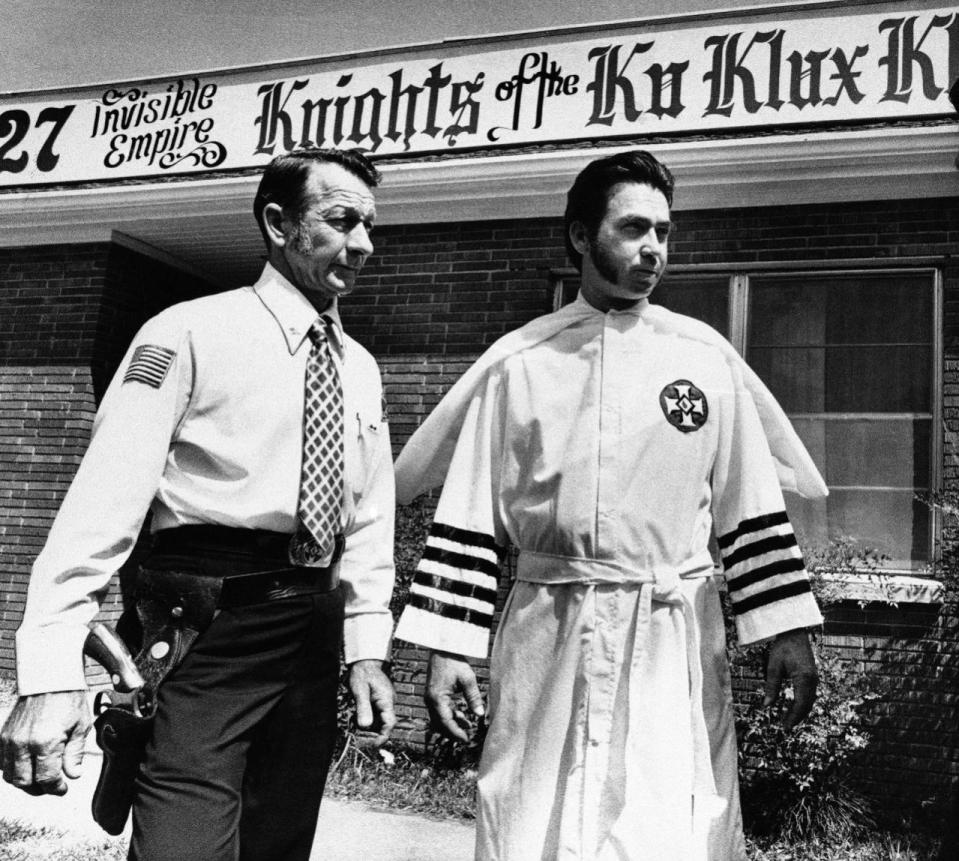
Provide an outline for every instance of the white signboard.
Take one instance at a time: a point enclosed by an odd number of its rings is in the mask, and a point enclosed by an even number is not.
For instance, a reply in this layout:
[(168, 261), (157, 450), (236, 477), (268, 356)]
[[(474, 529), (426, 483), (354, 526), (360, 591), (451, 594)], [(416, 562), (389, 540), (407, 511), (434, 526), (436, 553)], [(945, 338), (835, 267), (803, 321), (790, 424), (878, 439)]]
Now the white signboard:
[(0, 98), (0, 186), (21, 187), (242, 169), (264, 164), (277, 153), (310, 146), (359, 147), (378, 157), (408, 157), (604, 139), (642, 142), (691, 135), (744, 135), (800, 127), (852, 127), (866, 123), (927, 120), (954, 114), (947, 91), (959, 75), (959, 7), (927, 7), (922, 1), (801, 11), (656, 25), (648, 21), (588, 31), (447, 44), (352, 57), (43, 94), (13, 94)]

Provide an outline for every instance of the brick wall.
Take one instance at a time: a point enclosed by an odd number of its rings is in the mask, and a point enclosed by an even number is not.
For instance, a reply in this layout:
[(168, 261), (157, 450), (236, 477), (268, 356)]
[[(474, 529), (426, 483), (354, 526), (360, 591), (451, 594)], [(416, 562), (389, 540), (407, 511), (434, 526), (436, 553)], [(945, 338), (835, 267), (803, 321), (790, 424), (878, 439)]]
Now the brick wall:
[(550, 220), (382, 228), (376, 232), (376, 252), (364, 269), (360, 288), (344, 304), (344, 320), (350, 332), (378, 357), (433, 355), (475, 355), (501, 335), (552, 308), (548, 270), (566, 265), (561, 225)]
[(30, 567), (43, 542), (57, 508), (85, 449), (95, 407), (89, 373), (82, 369), (44, 365), (0, 366), (0, 560), (0, 667), (13, 667), (13, 632), (20, 623)]
[[(97, 404), (137, 328), (150, 316), (175, 301), (209, 291), (209, 286), (118, 245), (98, 244), (0, 250), (0, 670), (13, 669), (13, 634), (21, 619), (30, 567), (40, 549), (87, 445)], [(102, 610), (106, 619), (118, 615), (121, 593), (116, 583)], [(122, 480), (122, 464), (117, 464), (117, 480)]]
[(0, 666), (13, 667), (13, 632), (20, 621), (30, 565), (39, 550), (87, 442), (95, 407), (90, 369), (83, 359), (91, 353), (99, 292), (108, 253), (107, 246), (76, 246), (68, 247), (0, 251), (0, 483), (0, 598), (3, 610), (0, 619)]
[(872, 602), (864, 607), (840, 606), (829, 613), (826, 642), (837, 652), (863, 669), (876, 683), (882, 697), (868, 712), (867, 727), (871, 737), (868, 760), (857, 763), (857, 776), (872, 793), (892, 803), (912, 803), (929, 800), (956, 775), (955, 749), (959, 738), (957, 644), (932, 640), (937, 608), (926, 605), (903, 605), (896, 607)]

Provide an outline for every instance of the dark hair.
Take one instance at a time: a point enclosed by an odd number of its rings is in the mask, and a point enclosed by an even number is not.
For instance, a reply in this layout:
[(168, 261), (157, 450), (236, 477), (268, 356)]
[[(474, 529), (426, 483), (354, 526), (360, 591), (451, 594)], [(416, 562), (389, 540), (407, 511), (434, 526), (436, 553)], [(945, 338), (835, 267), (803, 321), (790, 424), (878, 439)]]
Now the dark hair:
[(268, 203), (278, 203), (290, 219), (300, 219), (306, 206), (305, 191), (313, 164), (329, 163), (338, 164), (372, 188), (378, 185), (382, 176), (368, 158), (358, 149), (342, 150), (327, 148), (312, 148), (297, 150), (274, 157), (264, 170), (253, 204), (253, 213), (269, 252), (272, 247), (262, 220), (263, 210)]
[(564, 219), (564, 237), (568, 256), (577, 270), (581, 272), (582, 256), (574, 247), (570, 238), (570, 227), (575, 222), (583, 223), (590, 238), (595, 238), (600, 223), (605, 215), (612, 188), (619, 183), (630, 182), (647, 184), (661, 191), (671, 206), (673, 196), (674, 180), (669, 170), (647, 151), (633, 150), (597, 159), (586, 166), (576, 178), (567, 195), (567, 203)]

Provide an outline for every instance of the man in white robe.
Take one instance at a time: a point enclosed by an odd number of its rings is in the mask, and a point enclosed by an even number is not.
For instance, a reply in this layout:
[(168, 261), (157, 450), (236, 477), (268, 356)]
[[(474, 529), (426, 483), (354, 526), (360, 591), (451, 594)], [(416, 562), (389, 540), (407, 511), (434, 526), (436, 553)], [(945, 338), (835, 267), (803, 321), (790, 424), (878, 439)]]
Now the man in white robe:
[(735, 740), (724, 630), (710, 545), (718, 548), (742, 643), (771, 640), (766, 701), (772, 701), (788, 674), (796, 688), (787, 724), (804, 719), (815, 697), (816, 670), (806, 630), (822, 622), (785, 509), (780, 484), (812, 496), (826, 493), (821, 478), (775, 400), (720, 335), (705, 325), (647, 303), (665, 270), (673, 183), (668, 170), (647, 153), (633, 151), (598, 160), (582, 171), (570, 191), (566, 215), (567, 247), (582, 276), (579, 298), (569, 306), (503, 338), (474, 365), (409, 442), (396, 464), (401, 502), (444, 482), (435, 518), (396, 636), (431, 648), (427, 701), (438, 727), (460, 740), (467, 737), (453, 697), (461, 690), (476, 716), (485, 710), (468, 657), (486, 657), (501, 559), (508, 543), (519, 550), (516, 576), (491, 650), (490, 727), (480, 765), (476, 857), (485, 861), (543, 861), (553, 859), (652, 861), (738, 861), (745, 858), (739, 811)]

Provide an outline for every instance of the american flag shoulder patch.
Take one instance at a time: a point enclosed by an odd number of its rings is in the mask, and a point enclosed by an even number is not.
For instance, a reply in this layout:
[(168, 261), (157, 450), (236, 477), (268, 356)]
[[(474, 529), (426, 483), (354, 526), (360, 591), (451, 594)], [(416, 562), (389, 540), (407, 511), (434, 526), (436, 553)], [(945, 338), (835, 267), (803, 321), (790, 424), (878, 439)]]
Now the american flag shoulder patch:
[(154, 388), (159, 389), (165, 378), (176, 355), (174, 350), (156, 345), (144, 344), (135, 349), (123, 378), (123, 384), (131, 382), (139, 382)]

